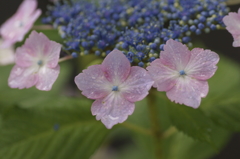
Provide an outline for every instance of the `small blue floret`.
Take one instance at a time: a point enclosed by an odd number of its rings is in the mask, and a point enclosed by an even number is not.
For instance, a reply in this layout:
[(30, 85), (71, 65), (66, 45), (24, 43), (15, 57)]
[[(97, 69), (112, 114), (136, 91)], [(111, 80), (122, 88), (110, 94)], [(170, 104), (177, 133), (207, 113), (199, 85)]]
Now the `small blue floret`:
[(164, 44), (161, 44), (160, 46), (160, 50), (162, 50), (163, 52), (164, 48)]
[(44, 63), (42, 62), (44, 61), (40, 60), (36, 63), (40, 66)]
[(178, 72), (180, 73), (178, 74), (182, 75), (186, 75), (185, 71), (183, 70), (182, 70)]
[(138, 64), (139, 65), (137, 66), (144, 67), (144, 63), (143, 62), (139, 62)]
[(71, 54), (73, 58), (77, 58), (78, 56), (79, 55), (75, 52), (74, 52)]
[(118, 91), (118, 86), (113, 86), (112, 89), (112, 91)]

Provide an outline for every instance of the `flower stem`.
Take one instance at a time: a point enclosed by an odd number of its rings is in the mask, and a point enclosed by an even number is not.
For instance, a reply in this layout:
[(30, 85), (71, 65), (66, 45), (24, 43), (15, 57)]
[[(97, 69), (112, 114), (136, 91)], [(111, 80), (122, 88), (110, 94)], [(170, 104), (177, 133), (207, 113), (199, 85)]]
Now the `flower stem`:
[(134, 131), (142, 134), (151, 136), (152, 135), (150, 130), (144, 128), (137, 125), (133, 124), (129, 122), (125, 122), (120, 124), (123, 126), (124, 126), (124, 127)]
[(153, 137), (154, 137), (155, 145), (155, 155), (157, 159), (158, 159), (162, 158), (161, 145), (162, 134), (160, 126), (160, 124), (158, 116), (158, 111), (156, 103), (156, 99), (154, 93), (156, 91), (155, 89), (151, 89), (148, 96), (147, 97), (148, 102), (148, 106), (150, 117), (151, 124)]
[(225, 3), (228, 5), (233, 5), (240, 4), (239, 0), (229, 0)]
[(68, 60), (74, 58), (70, 55), (66, 56), (62, 58), (59, 59), (58, 63)]
[(36, 25), (32, 27), (32, 30), (53, 30), (54, 28), (50, 25)]

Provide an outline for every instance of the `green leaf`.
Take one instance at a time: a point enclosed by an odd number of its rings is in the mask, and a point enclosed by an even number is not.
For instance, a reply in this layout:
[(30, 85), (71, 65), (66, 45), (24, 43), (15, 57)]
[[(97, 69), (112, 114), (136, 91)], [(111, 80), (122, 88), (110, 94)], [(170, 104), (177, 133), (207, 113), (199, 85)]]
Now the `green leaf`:
[(214, 135), (213, 138), (212, 138), (215, 144), (216, 148), (215, 148), (208, 144), (203, 142), (197, 141), (181, 132), (176, 132), (168, 138), (164, 139), (164, 147), (163, 151), (164, 155), (164, 159), (204, 159), (209, 158), (217, 154), (226, 143), (230, 137), (230, 133), (228, 131), (221, 129), (217, 128), (213, 130)]
[(202, 99), (202, 103), (200, 107), (202, 109), (207, 109), (210, 107), (214, 106), (215, 103), (220, 101), (224, 101), (228, 99), (228, 97), (229, 97), (237, 93), (240, 93), (240, 82), (239, 84), (240, 79), (240, 75), (239, 70), (240, 70), (240, 66), (233, 61), (221, 55), (219, 63), (217, 64), (218, 68), (214, 76), (208, 80), (209, 86), (209, 92), (207, 96), (207, 97)]
[(60, 98), (46, 99), (41, 103), (36, 104), (36, 107), (26, 107), (27, 103), (22, 103), (14, 107), (2, 108), (1, 112), (1, 116), (0, 141), (0, 156), (4, 156), (4, 159), (51, 159), (55, 158), (60, 159), (88, 159), (101, 144), (105, 137), (110, 131), (106, 129), (102, 123), (98, 121), (91, 115), (90, 110), (91, 101), (80, 99), (58, 97)]
[[(228, 130), (237, 131), (239, 132), (240, 130), (240, 101), (239, 99), (240, 93), (226, 100), (225, 102), (221, 103), (216, 103), (214, 106), (214, 107), (209, 108), (206, 112), (206, 114), (212, 118), (216, 123), (217, 124)], [(234, 98), (235, 96), (235, 100)]]
[(194, 138), (198, 140), (204, 141), (210, 143), (212, 143), (212, 139), (211, 138), (212, 134), (212, 130), (214, 125), (210, 118), (209, 118), (199, 109), (193, 109), (193, 108), (182, 105), (172, 103), (168, 102), (170, 103), (168, 107), (170, 119), (171, 119), (173, 125), (177, 127), (177, 129)]
[(221, 58), (220, 62), (218, 66), (219, 67), (215, 75), (209, 80), (209, 84), (210, 88), (209, 95), (204, 99), (202, 103), (201, 108), (204, 112), (206, 114), (215, 121), (215, 123), (229, 130), (236, 131), (240, 131), (240, 102), (239, 98), (240, 94), (240, 82), (239, 84), (240, 79), (240, 75), (239, 70), (240, 70), (240, 66), (233, 61), (230, 60), (221, 56)]

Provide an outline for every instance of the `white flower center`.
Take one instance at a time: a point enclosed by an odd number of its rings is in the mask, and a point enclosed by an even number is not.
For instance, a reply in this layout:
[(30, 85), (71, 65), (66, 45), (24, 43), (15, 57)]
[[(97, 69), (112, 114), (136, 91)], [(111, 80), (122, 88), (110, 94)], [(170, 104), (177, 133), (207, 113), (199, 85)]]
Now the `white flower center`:
[(22, 21), (17, 21), (16, 20), (15, 25), (17, 28), (22, 28), (24, 26), (24, 22)]

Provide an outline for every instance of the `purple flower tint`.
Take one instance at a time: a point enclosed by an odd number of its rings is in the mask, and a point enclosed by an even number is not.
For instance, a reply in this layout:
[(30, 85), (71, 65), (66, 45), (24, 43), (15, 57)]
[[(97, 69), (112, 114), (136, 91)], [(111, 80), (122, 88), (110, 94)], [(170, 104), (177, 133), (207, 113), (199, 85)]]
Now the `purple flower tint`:
[(226, 15), (223, 19), (224, 24), (226, 25), (226, 29), (231, 33), (234, 39), (233, 46), (234, 47), (240, 47), (240, 10), (239, 8), (238, 13), (230, 12), (227, 16)]
[(189, 106), (194, 108), (198, 108), (200, 104), (202, 97), (206, 97), (208, 90), (208, 84), (207, 79), (211, 78), (214, 74), (217, 69), (216, 65), (219, 61), (219, 57), (216, 53), (209, 50), (204, 50), (200, 48), (195, 48), (190, 52), (187, 47), (181, 43), (170, 39), (164, 46), (164, 51), (161, 51), (160, 55), (160, 59), (155, 60), (146, 68), (150, 74), (155, 82), (153, 85), (159, 91), (167, 91), (167, 97), (172, 101)]
[(33, 24), (40, 15), (41, 14), (41, 10), (39, 9), (36, 10), (37, 4), (37, 0), (24, 0), (18, 9), (16, 13), (3, 24), (0, 28), (0, 34), (2, 37), (4, 41), (1, 46), (2, 47), (8, 47), (12, 45), (16, 42), (18, 41), (22, 41), (25, 35), (31, 28)]
[(8, 79), (8, 83), (11, 88), (17, 88), (22, 89), (31, 87), (35, 85), (37, 89), (41, 90), (46, 91), (50, 90), (53, 84), (56, 80), (59, 74), (60, 68), (58, 64), (58, 60), (60, 55), (61, 45), (53, 41), (50, 41), (43, 33), (39, 33), (32, 31), (28, 39), (26, 39), (25, 43), (22, 47), (18, 48), (17, 47), (15, 59), (16, 64), (13, 68)]
[(115, 124), (124, 122), (127, 118), (127, 117), (133, 113), (135, 106), (135, 102), (141, 100), (147, 96), (150, 89), (154, 82), (146, 70), (140, 67), (136, 66), (131, 67), (129, 61), (126, 57), (120, 50), (114, 50), (108, 54), (101, 65), (94, 65), (89, 67), (77, 76), (75, 78), (75, 82), (78, 87), (82, 92), (82, 94), (88, 98), (92, 99), (96, 99), (92, 105), (91, 111), (93, 115), (96, 115), (96, 120), (101, 120), (104, 125), (109, 129)]

